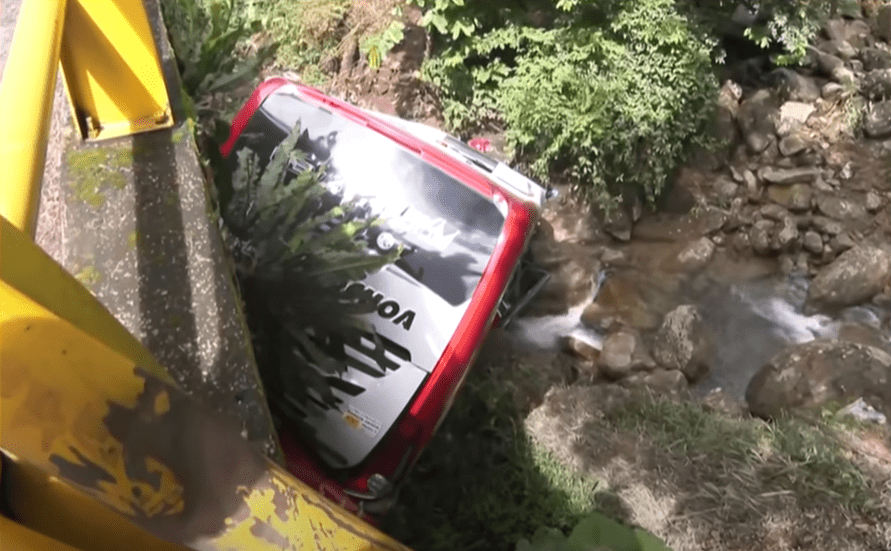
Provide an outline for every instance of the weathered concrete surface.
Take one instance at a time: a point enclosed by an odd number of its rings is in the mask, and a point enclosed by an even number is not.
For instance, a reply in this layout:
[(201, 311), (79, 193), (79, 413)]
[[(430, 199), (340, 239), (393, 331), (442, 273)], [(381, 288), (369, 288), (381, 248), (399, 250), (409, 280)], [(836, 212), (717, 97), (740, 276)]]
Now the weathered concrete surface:
[[(206, 186), (190, 130), (184, 124), (178, 72), (162, 24), (157, 0), (145, 0), (161, 55), (177, 128), (92, 144), (83, 143), (72, 122), (59, 75), (51, 124), (36, 240), (58, 262), (85, 284), (121, 323), (168, 369), (182, 388), (212, 408), (241, 422), (242, 434), (269, 455), (277, 458), (280, 453), (256, 365), (241, 305), (217, 222), (218, 218), (209, 203)], [(3, 2), (0, 30), (0, 60), (4, 65), (20, 2)]]

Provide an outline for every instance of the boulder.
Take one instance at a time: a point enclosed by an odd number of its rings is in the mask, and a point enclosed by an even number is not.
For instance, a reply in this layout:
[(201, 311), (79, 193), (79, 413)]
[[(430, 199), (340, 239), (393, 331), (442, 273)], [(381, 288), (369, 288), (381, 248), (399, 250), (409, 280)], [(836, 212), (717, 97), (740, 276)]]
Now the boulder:
[(765, 166), (758, 169), (758, 175), (760, 179), (770, 184), (785, 185), (789, 185), (797, 183), (812, 183), (821, 174), (821, 170), (817, 168), (780, 168)]
[(838, 221), (822, 216), (817, 215), (811, 219), (811, 223), (816, 230), (824, 234), (831, 236), (837, 235), (843, 231), (843, 226)]
[(831, 76), (834, 70), (844, 67), (844, 61), (838, 57), (819, 50), (811, 46), (807, 47), (809, 53), (817, 59), (817, 65), (821, 73), (826, 76)]
[(770, 253), (770, 233), (775, 224), (772, 220), (759, 220), (753, 224), (749, 232), (749, 241), (755, 253), (760, 255), (764, 255)]
[(814, 231), (806, 231), (802, 240), (802, 245), (805, 250), (813, 254), (820, 254), (823, 249), (823, 242), (820, 234)]
[(817, 196), (816, 204), (820, 212), (829, 217), (837, 220), (848, 221), (860, 220), (866, 216), (866, 211), (863, 205), (853, 200), (843, 198), (834, 194), (822, 193)]
[(804, 139), (797, 135), (790, 135), (780, 139), (778, 146), (781, 154), (787, 157), (793, 156), (807, 149), (808, 145)]
[(763, 89), (758, 91), (741, 102), (737, 114), (737, 123), (749, 149), (754, 153), (761, 153), (770, 145), (770, 137), (775, 131), (775, 123), (778, 104), (777, 100), (769, 90)]
[(891, 254), (879, 248), (864, 245), (855, 247), (843, 253), (830, 264), (821, 269), (811, 283), (806, 303), (811, 307), (832, 310), (862, 303), (881, 292), (889, 282), (891, 275)]
[(626, 277), (622, 274), (616, 274), (606, 279), (600, 289), (594, 302), (585, 308), (580, 317), (580, 321), (585, 325), (601, 331), (609, 330), (612, 325), (618, 322), (630, 327), (642, 329), (652, 329), (658, 326), (661, 315), (656, 310), (666, 298), (646, 282), (639, 282), (630, 277)]
[(856, 19), (847, 22), (845, 30), (845, 40), (858, 51), (870, 46), (873, 44), (872, 30), (867, 22), (861, 19)]
[(580, 259), (573, 258), (561, 263), (556, 269), (551, 271), (551, 277), (535, 300), (530, 305), (530, 315), (550, 315), (564, 313), (572, 306), (582, 303), (591, 293), (595, 275), (599, 270), (599, 263), (594, 260), (584, 262)]
[(799, 232), (797, 226), (793, 218), (787, 217), (782, 222), (781, 226), (771, 240), (770, 248), (775, 251), (787, 251), (794, 248), (798, 244)]
[(652, 369), (656, 367), (656, 363), (647, 351), (639, 332), (631, 328), (623, 327), (617, 331), (610, 334), (604, 341), (598, 364), (603, 373), (610, 378), (619, 379), (626, 377), (633, 371), (645, 369)]
[(836, 82), (827, 82), (821, 90), (821, 95), (823, 99), (830, 100), (840, 96), (844, 91), (844, 87)]
[(876, 20), (877, 25), (876, 36), (886, 42), (891, 42), (891, 3), (886, 2), (881, 7), (878, 12)]
[(856, 56), (857, 52), (851, 44), (845, 40), (830, 40), (821, 45), (821, 50), (826, 53), (835, 56), (844, 60), (850, 60)]
[(864, 116), (863, 125), (864, 132), (868, 137), (876, 139), (883, 139), (891, 136), (891, 99), (873, 104)]
[(791, 186), (784, 186), (774, 185), (767, 188), (767, 195), (770, 200), (788, 209), (798, 212), (806, 211), (811, 208), (812, 193), (811, 186), (804, 184), (794, 184)]
[(619, 207), (613, 209), (605, 218), (603, 226), (603, 230), (610, 235), (620, 241), (626, 242), (630, 240), (633, 226), (633, 221), (631, 215), (625, 208)]
[(865, 207), (868, 212), (873, 213), (879, 210), (882, 204), (882, 200), (878, 193), (874, 191), (869, 191), (866, 196), (865, 201)]
[(678, 255), (674, 266), (677, 270), (685, 272), (698, 272), (705, 268), (711, 260), (715, 251), (715, 245), (712, 240), (707, 237), (702, 237), (685, 246)]
[(736, 397), (720, 388), (717, 388), (712, 390), (702, 398), (699, 402), (702, 408), (709, 412), (720, 413), (732, 417), (744, 417), (747, 413), (746, 405)]
[(823, 30), (830, 41), (839, 41), (846, 40), (847, 36), (846, 29), (847, 25), (844, 19), (839, 17), (835, 17), (825, 22)]
[(790, 212), (778, 204), (768, 204), (761, 207), (758, 212), (765, 218), (775, 221), (780, 222), (790, 216)]
[(832, 254), (836, 256), (856, 246), (855, 242), (848, 232), (843, 232), (831, 238), (829, 244)]
[(783, 137), (791, 134), (806, 123), (810, 116), (815, 111), (815, 107), (811, 104), (801, 102), (789, 101), (780, 106), (779, 120), (776, 126), (776, 131), (779, 136)]
[(771, 74), (771, 81), (778, 90), (781, 98), (785, 101), (794, 101), (806, 103), (812, 103), (821, 97), (821, 92), (813, 78), (801, 74), (796, 71), (785, 68), (780, 68), (775, 70)]
[(657, 397), (680, 398), (686, 398), (689, 394), (689, 384), (683, 373), (677, 370), (661, 369), (656, 369), (651, 372), (643, 372), (635, 373), (621, 381), (620, 385), (632, 391), (643, 391)]
[(560, 342), (561, 350), (574, 357), (590, 362), (597, 362), (601, 355), (601, 351), (587, 342), (571, 335), (561, 337)]
[(884, 69), (877, 69), (870, 71), (863, 76), (861, 83), (861, 89), (868, 99), (875, 100), (886, 99), (891, 98), (891, 67)]
[(723, 201), (731, 201), (735, 196), (739, 187), (736, 183), (730, 180), (725, 177), (721, 177), (714, 182), (713, 187), (719, 199)]
[(840, 66), (833, 70), (830, 76), (834, 81), (846, 86), (851, 86), (855, 84), (857, 79), (853, 70), (844, 66)]
[(750, 235), (747, 231), (739, 231), (733, 235), (732, 241), (731, 243), (734, 249), (739, 252), (743, 252), (747, 250), (751, 246)]
[(860, 54), (866, 71), (871, 71), (879, 69), (884, 69), (891, 68), (891, 51), (881, 48), (873, 47), (864, 49)]
[(810, 342), (791, 346), (771, 359), (755, 376), (748, 385), (745, 398), (752, 414), (766, 418), (774, 418), (787, 411), (817, 409), (832, 402), (843, 402), (862, 397), (868, 403), (886, 415), (891, 415), (891, 355), (877, 348), (833, 339), (821, 339)]
[(656, 361), (662, 367), (679, 370), (691, 381), (696, 381), (710, 371), (714, 355), (714, 351), (711, 339), (695, 306), (689, 305), (682, 305), (669, 312), (665, 317), (654, 338), (653, 354)]

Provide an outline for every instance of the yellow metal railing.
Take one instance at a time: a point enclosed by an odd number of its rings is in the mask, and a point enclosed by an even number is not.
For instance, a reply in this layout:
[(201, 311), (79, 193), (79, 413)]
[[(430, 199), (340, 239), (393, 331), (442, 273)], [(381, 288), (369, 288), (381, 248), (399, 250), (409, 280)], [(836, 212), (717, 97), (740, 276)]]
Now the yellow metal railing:
[(0, 87), (0, 215), (6, 217), (14, 226), (33, 236), (36, 220), (36, 208), (44, 165), (51, 110), (57, 72), (67, 0), (28, 0), (22, 4)]
[(158, 53), (142, 0), (25, 0), (22, 4), (0, 87), (0, 214), (25, 233), (33, 236), (57, 72), (60, 61), (74, 118), (84, 138), (103, 139), (172, 126), (172, 114)]

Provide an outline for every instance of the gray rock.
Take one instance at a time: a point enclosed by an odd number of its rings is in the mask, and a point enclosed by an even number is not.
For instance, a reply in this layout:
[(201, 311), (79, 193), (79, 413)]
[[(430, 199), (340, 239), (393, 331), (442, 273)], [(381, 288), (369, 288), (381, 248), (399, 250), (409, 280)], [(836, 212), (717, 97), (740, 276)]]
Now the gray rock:
[(570, 258), (551, 271), (551, 277), (540, 293), (530, 305), (530, 315), (542, 315), (559, 314), (567, 311), (572, 306), (581, 303), (590, 294), (594, 279), (594, 275), (599, 271), (600, 267), (596, 261)]
[(864, 49), (860, 54), (866, 71), (871, 71), (879, 69), (884, 69), (891, 68), (891, 51), (881, 48), (873, 47)]
[(813, 230), (805, 232), (802, 243), (804, 249), (809, 252), (817, 255), (822, 253), (823, 247), (823, 242), (819, 233)]
[(750, 196), (756, 194), (760, 192), (758, 185), (758, 180), (755, 174), (751, 170), (747, 169), (743, 172), (743, 177), (747, 192)]
[(770, 145), (770, 137), (775, 131), (778, 103), (776, 99), (769, 90), (761, 89), (740, 103), (737, 113), (737, 122), (748, 146), (753, 153), (760, 153)]
[(735, 182), (739, 184), (743, 184), (745, 180), (744, 181), (743, 173), (739, 171), (736, 167), (731, 165), (729, 168), (731, 173), (731, 176)]
[(884, 69), (875, 69), (865, 74), (861, 82), (861, 89), (868, 98), (874, 100), (886, 99), (891, 97), (891, 67)]
[(653, 354), (657, 363), (666, 368), (680, 370), (691, 381), (696, 381), (709, 371), (714, 358), (714, 348), (710, 337), (696, 308), (690, 305), (682, 305), (667, 314), (655, 336)]
[(882, 200), (878, 193), (871, 191), (867, 193), (865, 200), (865, 207), (869, 213), (873, 213), (879, 210), (882, 204)]
[(831, 236), (837, 235), (843, 231), (843, 226), (838, 221), (822, 216), (817, 215), (812, 218), (812, 226), (818, 231), (824, 234)]
[(872, 105), (865, 115), (863, 122), (864, 133), (870, 138), (881, 139), (891, 136), (891, 100), (887, 100)]
[(794, 101), (806, 103), (812, 103), (819, 99), (821, 93), (819, 88), (813, 78), (801, 74), (796, 71), (785, 68), (781, 68), (774, 70), (771, 74), (771, 80), (778, 89), (781, 96), (785, 101)]
[(715, 181), (714, 187), (719, 199), (726, 201), (730, 201), (734, 198), (738, 191), (739, 186), (734, 182), (723, 178)]
[(768, 204), (763, 206), (759, 209), (759, 213), (765, 218), (779, 222), (783, 221), (785, 219), (790, 217), (790, 212), (778, 204)]
[(644, 391), (657, 397), (686, 398), (689, 394), (689, 385), (683, 373), (677, 370), (667, 369), (656, 369), (651, 372), (633, 374), (620, 382), (622, 386), (633, 391)]
[(759, 169), (758, 174), (760, 179), (770, 184), (787, 185), (798, 183), (812, 183), (822, 172), (816, 168), (780, 168), (765, 166)]
[(744, 417), (747, 413), (747, 408), (743, 402), (731, 394), (724, 391), (720, 388), (712, 390), (705, 396), (699, 402), (702, 408), (710, 412), (723, 414), (732, 417)]
[(846, 40), (847, 36), (846, 29), (847, 25), (843, 18), (833, 18), (826, 22), (823, 29), (830, 41), (841, 41)]
[(797, 241), (799, 237), (799, 232), (797, 226), (791, 217), (787, 217), (782, 222), (780, 227), (771, 240), (771, 249), (775, 251), (787, 251), (793, 248), (797, 245)]
[(764, 152), (772, 144), (771, 135), (765, 132), (757, 130), (753, 130), (745, 134), (745, 142), (751, 153), (756, 154)]
[(817, 206), (820, 212), (827, 216), (837, 220), (848, 221), (863, 219), (866, 215), (866, 210), (860, 203), (831, 194), (819, 194), (817, 197)]
[(812, 104), (800, 102), (789, 101), (780, 106), (779, 121), (776, 126), (776, 131), (779, 136), (783, 137), (789, 135), (806, 123), (808, 119), (815, 110), (815, 108)]
[(831, 72), (830, 77), (835, 81), (843, 85), (852, 85), (857, 81), (856, 76), (853, 70), (843, 66), (837, 67)]
[(822, 175), (818, 175), (816, 179), (813, 184), (813, 188), (817, 191), (828, 192), (833, 192), (834, 188), (828, 183), (824, 180)]
[(821, 73), (827, 76), (831, 76), (836, 69), (844, 67), (844, 61), (838, 57), (819, 50), (811, 46), (808, 46), (808, 50), (816, 57), (818, 67)]
[(876, 20), (877, 24), (876, 36), (886, 42), (891, 42), (891, 4), (885, 3), (879, 10)]
[(792, 274), (795, 269), (795, 262), (788, 254), (784, 254), (779, 257), (779, 272), (784, 275), (788, 275)]
[(829, 265), (820, 270), (810, 285), (807, 301), (807, 305), (821, 309), (835, 309), (858, 304), (867, 301), (884, 289), (891, 277), (891, 255), (879, 248), (864, 245), (855, 247), (842, 254)]
[(821, 50), (828, 54), (841, 58), (843, 60), (849, 60), (853, 58), (857, 55), (857, 52), (851, 44), (845, 40), (831, 40), (821, 45)]
[(843, 402), (862, 397), (868, 403), (886, 415), (891, 415), (891, 355), (877, 348), (831, 339), (821, 339), (810, 342), (791, 346), (771, 359), (753, 378), (746, 391), (746, 400), (752, 414), (766, 418), (773, 418), (793, 410), (815, 410), (832, 402)]
[(760, 220), (755, 222), (749, 232), (749, 241), (755, 253), (760, 255), (764, 255), (770, 253), (770, 233), (776, 223), (769, 220)]
[(735, 250), (739, 252), (743, 252), (747, 250), (751, 245), (749, 233), (745, 231), (740, 231), (735, 233), (732, 239), (732, 245)]
[(562, 350), (568, 354), (577, 358), (591, 362), (597, 362), (601, 355), (601, 351), (588, 343), (571, 335), (561, 337), (560, 344)]
[(828, 100), (833, 99), (841, 95), (844, 91), (844, 87), (836, 82), (828, 82), (822, 87), (821, 94), (823, 98)]
[(689, 272), (697, 272), (705, 268), (711, 260), (715, 251), (715, 244), (707, 237), (702, 237), (687, 245), (678, 255), (676, 262), (676, 266), (680, 271)]
[(633, 222), (629, 213), (622, 207), (614, 208), (604, 222), (603, 228), (606, 233), (619, 240), (625, 242), (630, 241), (633, 227)]
[(844, 232), (837, 235), (831, 239), (829, 244), (832, 252), (834, 255), (838, 255), (856, 246), (855, 242), (847, 232)]
[(603, 373), (612, 379), (619, 379), (627, 376), (633, 371), (644, 369), (652, 369), (656, 367), (656, 363), (646, 350), (641, 337), (638, 332), (630, 328), (623, 328), (611, 334), (604, 341), (598, 364)]
[(601, 253), (600, 258), (603, 263), (610, 264), (614, 264), (623, 262), (626, 260), (626, 256), (624, 252), (613, 248), (605, 247)]
[(850, 65), (850, 69), (854, 72), (855, 76), (859, 76), (863, 74), (864, 70), (864, 66), (863, 62), (857, 59), (853, 59), (848, 62)]
[(806, 211), (811, 208), (812, 194), (811, 186), (807, 184), (794, 184), (790, 186), (773, 185), (767, 188), (767, 195), (770, 200), (788, 209), (798, 212)]
[(787, 157), (790, 157), (804, 151), (807, 147), (807, 143), (804, 139), (797, 135), (790, 135), (781, 139), (778, 145), (781, 154)]
[(846, 40), (855, 50), (859, 51), (873, 44), (872, 32), (869, 23), (861, 19), (857, 19), (852, 21), (848, 21), (845, 30), (845, 34)]

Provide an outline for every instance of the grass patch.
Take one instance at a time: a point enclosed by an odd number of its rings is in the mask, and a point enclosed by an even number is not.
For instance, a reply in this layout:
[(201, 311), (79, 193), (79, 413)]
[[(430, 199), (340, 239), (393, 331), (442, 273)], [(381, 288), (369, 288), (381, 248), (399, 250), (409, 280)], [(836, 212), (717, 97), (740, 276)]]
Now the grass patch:
[(803, 503), (815, 503), (829, 499), (849, 508), (862, 510), (869, 504), (869, 490), (866, 480), (860, 470), (846, 455), (833, 433), (842, 424), (828, 417), (813, 423), (789, 417), (770, 422), (750, 418), (738, 419), (706, 412), (696, 404), (661, 401), (635, 401), (611, 413), (607, 418), (614, 428), (632, 431), (646, 436), (675, 456), (690, 461), (705, 460), (734, 472), (734, 479), (748, 483), (749, 502), (761, 495), (774, 495), (778, 492), (791, 492)]
[(521, 412), (516, 405), (515, 392), (520, 388), (525, 370), (519, 365), (507, 369), (479, 363), (471, 372), (461, 395), (432, 442), (419, 461), (402, 492), (398, 507), (385, 522), (384, 530), (417, 551), (514, 549), (519, 538), (530, 537), (541, 525), (567, 532), (594, 508), (599, 489), (597, 481), (568, 469), (546, 450), (531, 443), (523, 429)]

